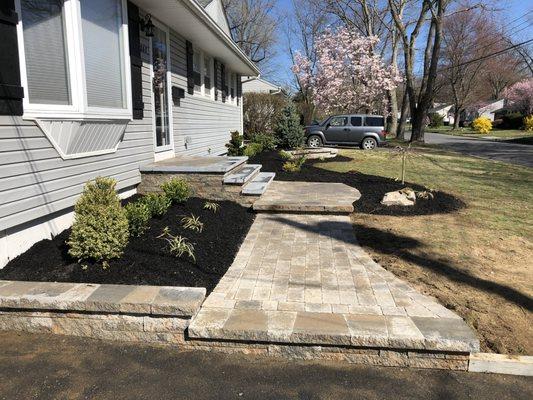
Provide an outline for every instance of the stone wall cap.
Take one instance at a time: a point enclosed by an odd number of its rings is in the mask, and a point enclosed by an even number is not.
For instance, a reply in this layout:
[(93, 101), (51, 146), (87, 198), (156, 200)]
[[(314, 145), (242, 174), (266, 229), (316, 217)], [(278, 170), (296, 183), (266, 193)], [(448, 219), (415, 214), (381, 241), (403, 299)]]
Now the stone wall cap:
[(43, 282), (3, 281), (0, 285), (0, 308), (9, 309), (79, 311), (116, 313), (189, 317), (196, 314), (204, 300), (206, 295), (206, 288), (186, 287), (100, 284), (82, 283)]

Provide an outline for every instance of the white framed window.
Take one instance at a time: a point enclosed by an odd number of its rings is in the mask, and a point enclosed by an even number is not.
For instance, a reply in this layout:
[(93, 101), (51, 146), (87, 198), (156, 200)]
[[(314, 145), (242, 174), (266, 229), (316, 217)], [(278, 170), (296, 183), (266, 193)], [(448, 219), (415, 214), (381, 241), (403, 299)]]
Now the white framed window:
[(202, 56), (201, 51), (195, 48), (193, 52), (193, 66), (194, 86), (194, 90), (195, 92), (202, 93)]
[(25, 88), (24, 118), (99, 119), (132, 119), (126, 0), (17, 0), (16, 4), (20, 19), (18, 28), (22, 83)]
[(204, 54), (203, 61), (203, 78), (204, 94), (210, 98), (212, 98), (212, 88), (213, 80), (212, 75), (213, 67), (213, 63), (212, 59), (208, 56)]

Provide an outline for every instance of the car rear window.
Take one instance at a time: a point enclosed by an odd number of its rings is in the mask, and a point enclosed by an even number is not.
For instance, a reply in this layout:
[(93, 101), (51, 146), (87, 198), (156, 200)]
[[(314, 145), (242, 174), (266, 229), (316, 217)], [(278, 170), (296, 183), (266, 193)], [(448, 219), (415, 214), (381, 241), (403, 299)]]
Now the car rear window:
[(380, 127), (384, 126), (384, 118), (382, 117), (366, 117), (365, 120), (365, 126)]
[(354, 126), (362, 126), (362, 117), (351, 117), (351, 125)]

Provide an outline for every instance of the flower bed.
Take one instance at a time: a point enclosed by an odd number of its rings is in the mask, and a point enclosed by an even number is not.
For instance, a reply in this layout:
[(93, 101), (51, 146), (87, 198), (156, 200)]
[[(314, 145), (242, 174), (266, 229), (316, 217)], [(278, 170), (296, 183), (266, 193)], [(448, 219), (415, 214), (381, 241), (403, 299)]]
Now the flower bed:
[[(205, 287), (210, 292), (231, 264), (254, 219), (254, 213), (234, 202), (220, 201), (218, 211), (204, 209), (205, 200), (200, 198), (190, 198), (185, 203), (172, 205), (164, 215), (150, 218), (148, 229), (139, 237), (131, 237), (121, 257), (109, 261), (109, 265), (104, 269), (102, 265), (89, 262), (80, 263), (69, 255), (67, 243), (71, 230), (67, 230), (50, 240), (41, 240), (23, 254), (9, 262), (0, 272), (0, 279), (29, 281), (72, 282), (169, 286), (182, 286)], [(194, 247), (195, 261), (186, 256), (176, 257), (170, 253), (168, 242), (161, 236), (166, 227), (172, 235), (185, 237)], [(183, 227), (182, 219), (192, 214), (203, 223), (203, 230), (199, 232)], [(126, 201), (128, 203), (140, 197), (140, 195)]]

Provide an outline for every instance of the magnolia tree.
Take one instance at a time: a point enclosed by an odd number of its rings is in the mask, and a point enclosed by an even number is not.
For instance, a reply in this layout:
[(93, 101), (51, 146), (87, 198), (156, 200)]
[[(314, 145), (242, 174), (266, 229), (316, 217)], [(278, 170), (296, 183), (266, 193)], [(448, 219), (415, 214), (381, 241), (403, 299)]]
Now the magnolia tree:
[(508, 102), (509, 107), (517, 111), (522, 112), (527, 115), (533, 114), (533, 77), (516, 83), (503, 91), (503, 96)]
[(396, 69), (392, 66), (386, 67), (379, 55), (372, 53), (379, 39), (375, 36), (364, 37), (346, 28), (341, 28), (335, 31), (329, 30), (317, 39), (315, 44), (317, 60), (313, 68), (310, 60), (297, 52), (292, 70), (298, 77), (302, 86), (309, 90), (312, 94), (313, 102), (318, 108), (327, 113), (340, 112), (354, 112), (358, 111), (387, 113), (387, 91), (394, 89), (402, 80)]

